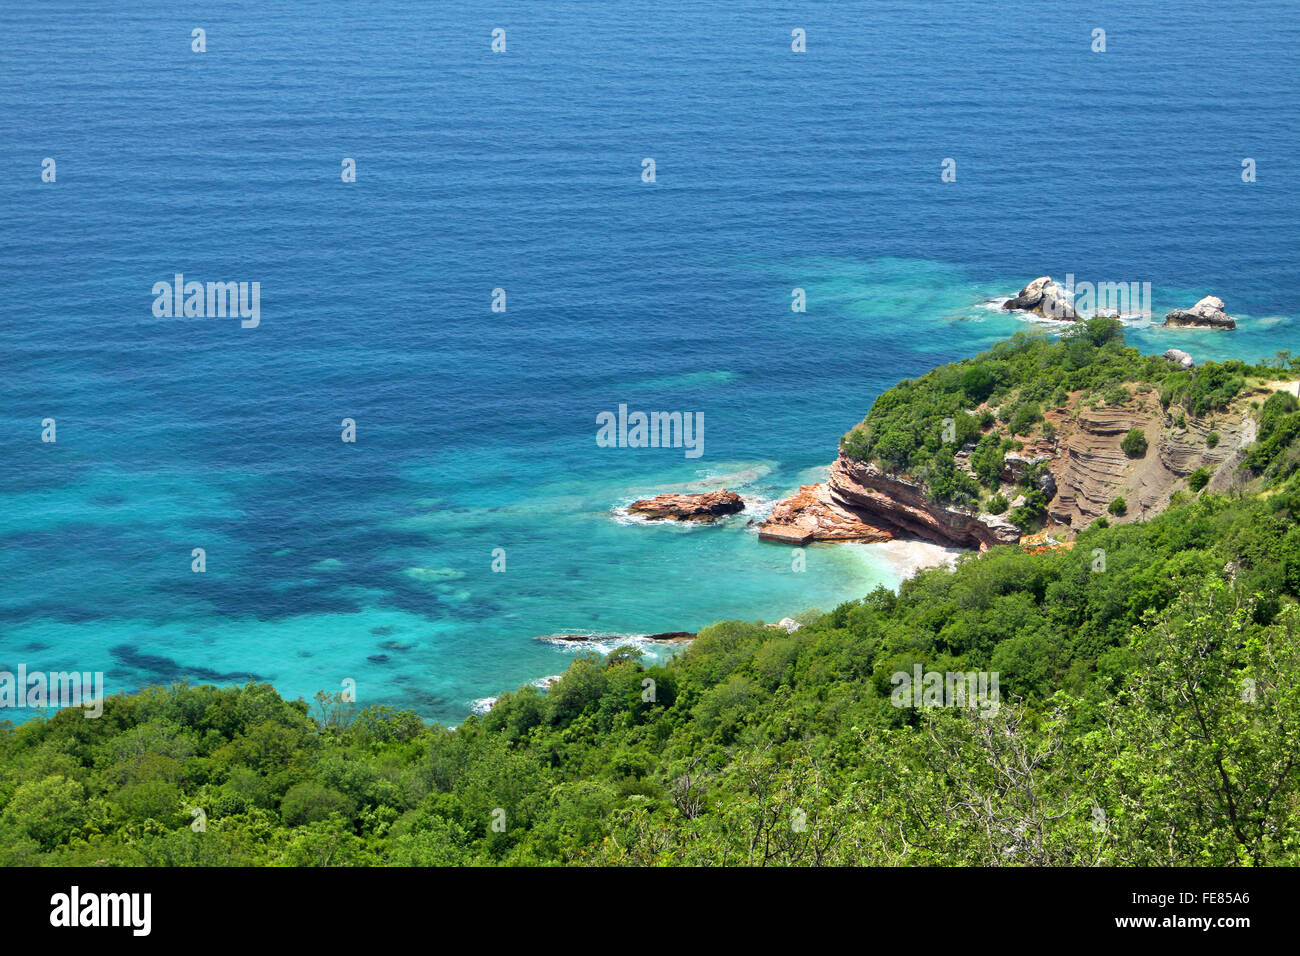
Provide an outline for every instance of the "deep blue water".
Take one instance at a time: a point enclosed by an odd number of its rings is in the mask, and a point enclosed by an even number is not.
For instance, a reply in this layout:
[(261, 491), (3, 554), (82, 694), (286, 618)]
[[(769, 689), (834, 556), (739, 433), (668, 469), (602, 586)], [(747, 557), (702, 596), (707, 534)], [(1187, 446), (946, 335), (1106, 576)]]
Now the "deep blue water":
[[(568, 630), (633, 633), (696, 628), (723, 616), (767, 620), (856, 597), (904, 572), (874, 546), (812, 547), (805, 574), (792, 572), (789, 549), (759, 543), (743, 519), (692, 530), (622, 523), (613, 510), (633, 497), (696, 482), (770, 500), (815, 477), (882, 388), (1027, 327), (986, 304), (1038, 275), (1152, 283), (1157, 314), (1216, 293), (1240, 322), (1231, 334), (1132, 327), (1129, 340), (1149, 351), (1178, 345), (1199, 358), (1262, 358), (1297, 344), (1300, 33), (1293, 4), (1000, 2), (996, 4), (538, 3), (338, 4), (0, 3), (0, 323), (0, 668), (105, 670), (111, 692), (169, 679), (269, 680), (290, 697), (356, 680), (359, 702), (410, 706), (429, 719), (462, 720), (474, 700), (563, 669), (571, 653), (533, 638)], [(595, 415), (618, 406), (704, 413), (705, 450), (596, 448)], [(259, 281), (261, 323), (154, 316), (152, 286), (178, 272), (201, 281)], [(807, 290), (807, 314), (791, 313), (792, 288)], [(342, 418), (356, 419), (358, 442), (340, 442)], [(507, 52), (490, 52), (492, 28), (506, 28)], [(207, 572), (190, 571), (192, 548), (207, 549)], [(57, 420), (57, 443), (40, 441), (42, 419)], [(793, 28), (806, 29), (808, 52), (790, 51)], [(341, 182), (342, 158), (356, 159), (357, 182)], [(206, 53), (191, 52), (192, 28), (206, 29)], [(1107, 52), (1091, 51), (1093, 28), (1107, 30)], [(494, 288), (506, 289), (507, 312), (491, 312)], [(1242, 183), (1244, 157), (1256, 160), (1258, 181)], [(943, 159), (956, 160), (957, 182), (941, 182)], [(44, 157), (56, 160), (56, 182), (40, 181)], [(641, 182), (643, 158), (655, 159), (656, 183)]]

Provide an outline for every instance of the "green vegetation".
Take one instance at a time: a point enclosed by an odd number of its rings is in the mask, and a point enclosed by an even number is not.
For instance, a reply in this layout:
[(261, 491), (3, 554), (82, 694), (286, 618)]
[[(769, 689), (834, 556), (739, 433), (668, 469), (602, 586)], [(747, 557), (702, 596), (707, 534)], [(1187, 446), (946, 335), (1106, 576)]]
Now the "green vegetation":
[(983, 484), (991, 488), (997, 488), (1004, 465), (1004, 454), (997, 433), (991, 432), (981, 437), (971, 455), (971, 467)]
[(1127, 504), (1123, 496), (1118, 496), (1110, 502), (1107, 509), (1110, 515), (1121, 516), (1127, 514)]
[(1208, 469), (1202, 466), (1196, 469), (1188, 478), (1188, 485), (1192, 491), (1198, 492), (1204, 488), (1209, 482), (1211, 475)]
[(1144, 432), (1140, 429), (1134, 428), (1128, 431), (1121, 443), (1121, 449), (1128, 458), (1133, 459), (1144, 457), (1148, 448), (1148, 442)]
[(987, 511), (991, 514), (998, 515), (1004, 514), (1009, 505), (1008, 501), (1005, 496), (1000, 493), (996, 493), (988, 499), (986, 506)]
[(1026, 492), (1024, 502), (1011, 510), (1008, 519), (1019, 528), (1024, 531), (1031, 531), (1035, 529), (1041, 524), (1046, 513), (1048, 501), (1045, 494), (1037, 489), (1033, 489)]
[(1129, 391), (1121, 385), (1116, 385), (1106, 389), (1104, 393), (1104, 400), (1106, 405), (1112, 407), (1121, 406), (1127, 403), (1132, 397)]
[[(549, 694), (526, 686), (453, 731), (377, 706), (354, 713), (341, 701), (284, 702), (265, 684), (231, 688), (172, 686), (109, 699), (100, 720), (65, 711), (0, 732), (0, 861), (7, 864), (115, 865), (613, 864), (1044, 864), (1223, 865), (1300, 863), (1300, 782), (1294, 757), (1300, 744), (1300, 477), (1264, 496), (1204, 496), (1144, 523), (1082, 531), (1076, 549), (1032, 556), (1014, 547), (997, 548), (815, 617), (795, 633), (732, 620), (709, 626), (679, 660), (646, 668), (635, 650), (577, 660)], [(894, 707), (890, 677), (918, 665), (940, 672), (998, 671), (1003, 706), (989, 718), (964, 709)], [(1105, 830), (1092, 827), (1094, 806), (1107, 814)], [(1094, 570), (1096, 548), (1105, 553), (1105, 572)], [(199, 808), (206, 816), (205, 832), (193, 831)], [(1006, 777), (1004, 766), (1033, 768)]]
[[(1103, 517), (1079, 533), (1074, 549), (1032, 554), (1017, 547), (996, 547), (816, 615), (794, 634), (756, 622), (723, 621), (706, 628), (677, 660), (648, 667), (634, 649), (578, 659), (547, 693), (526, 685), (455, 729), (427, 727), (414, 715), (318, 695), (314, 706), (282, 700), (269, 686), (170, 686), (109, 698), (98, 720), (71, 709), (0, 730), (0, 865), (729, 865), (1299, 865), (1300, 836), (1300, 407), (1280, 392), (1261, 406), (1260, 441), (1245, 458), (1250, 487), (1227, 495), (1181, 496), (1170, 509), (1146, 522), (1110, 526)], [(894, 706), (894, 674), (995, 671), (1001, 684), (998, 709)], [(988, 367), (992, 396), (1005, 381), (995, 369), (1053, 345), (1022, 341)], [(1080, 341), (1106, 365), (1146, 362), (1090, 337)]]
[(1250, 449), (1243, 465), (1254, 474), (1273, 480), (1294, 474), (1300, 467), (1300, 453), (1297, 449), (1300, 438), (1300, 402), (1289, 392), (1279, 391), (1270, 395), (1261, 408), (1257, 441)]

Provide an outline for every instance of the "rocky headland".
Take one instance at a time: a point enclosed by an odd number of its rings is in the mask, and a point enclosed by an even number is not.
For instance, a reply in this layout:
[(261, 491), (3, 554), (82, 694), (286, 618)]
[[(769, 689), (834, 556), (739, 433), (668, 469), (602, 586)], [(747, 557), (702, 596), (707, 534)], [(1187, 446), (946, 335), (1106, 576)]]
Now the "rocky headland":
[[(1124, 389), (1126, 400), (1113, 404), (1086, 400), (1083, 392), (1070, 393), (1060, 407), (1045, 410), (1042, 422), (1017, 450), (1005, 453), (997, 494), (1013, 509), (1024, 501), (1027, 491), (1038, 490), (1047, 501), (1043, 531), (1071, 533), (1102, 516), (1113, 522), (1139, 520), (1165, 509), (1176, 492), (1189, 488), (1188, 477), (1203, 468), (1211, 491), (1229, 489), (1248, 445), (1255, 440), (1257, 423), (1250, 403), (1259, 404), (1278, 383), (1243, 391), (1227, 408), (1198, 416), (1177, 403), (1163, 408), (1157, 389), (1130, 382)], [(1023, 533), (1007, 516), (936, 501), (923, 481), (907, 475), (887, 473), (878, 463), (858, 461), (841, 451), (824, 483), (804, 486), (778, 503), (758, 531), (762, 539), (801, 545), (816, 541), (918, 539), (943, 545), (981, 550), (1019, 541)], [(970, 462), (979, 435), (956, 452), (956, 466), (975, 478)], [(1131, 455), (1123, 447), (1125, 437), (1135, 429), (1147, 440), (1144, 453)], [(1166, 355), (1179, 368), (1195, 366), (1188, 354)], [(1118, 498), (1126, 502), (1123, 511), (1111, 510)]]

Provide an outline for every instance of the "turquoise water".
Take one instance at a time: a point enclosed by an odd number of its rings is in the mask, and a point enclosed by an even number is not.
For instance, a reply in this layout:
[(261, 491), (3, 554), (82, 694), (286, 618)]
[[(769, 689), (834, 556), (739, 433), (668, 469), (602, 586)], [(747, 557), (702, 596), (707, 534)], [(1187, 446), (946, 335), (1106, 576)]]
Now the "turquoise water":
[[(1180, 346), (1199, 358), (1262, 358), (1297, 344), (1296, 29), (1282, 4), (1250, 4), (1225, 23), (1215, 3), (1139, 15), (1122, 5), (1015, 4), (956, 12), (917, 3), (807, 12), (772, 3), (600, 9), (588, 4), (507, 5), (492, 13), (456, 2), (413, 16), (401, 5), (373, 1), (301, 15), (262, 4), (231, 4), (222, 14), (137, 2), (0, 13), (0, 159), (16, 178), (0, 198), (4, 352), (0, 391), (0, 668), (105, 670), (110, 691), (170, 680), (269, 680), (291, 698), (356, 681), (359, 702), (411, 707), (430, 720), (461, 721), (479, 699), (562, 670), (575, 652), (535, 638), (564, 631), (632, 634), (695, 629), (721, 617), (773, 620), (859, 596), (906, 573), (895, 551), (871, 545), (812, 546), (804, 573), (792, 571), (790, 548), (758, 541), (749, 518), (820, 471), (881, 389), (1033, 325), (988, 306), (1039, 274), (1153, 283), (1155, 314), (1217, 293), (1241, 323), (1232, 334), (1132, 325), (1129, 340), (1148, 351)], [(173, 276), (261, 282), (261, 324), (154, 317), (152, 285)], [(755, 501), (754, 510), (710, 528), (628, 523), (618, 507), (659, 490), (725, 485)], [(596, 447), (596, 414), (629, 408), (704, 413), (704, 451)], [(789, 53), (789, 26), (807, 27), (809, 54)], [(508, 53), (488, 53), (490, 29), (505, 23)], [(189, 51), (190, 26), (207, 26), (208, 53)], [(1212, 47), (1215, 70), (1172, 51)], [(1108, 25), (1109, 52), (1088, 50), (1095, 23)], [(1257, 158), (1259, 182), (1240, 182), (1241, 156)], [(940, 183), (939, 162), (957, 157), (958, 182)], [(58, 159), (57, 183), (40, 183), (42, 157)], [(640, 182), (643, 157), (657, 158), (657, 183)], [(343, 156), (357, 159), (357, 182), (339, 181)], [(43, 418), (57, 419), (57, 443), (39, 441)], [(357, 443), (340, 442), (341, 419), (356, 419)], [(807, 291), (808, 312), (790, 312), (792, 288)], [(496, 287), (508, 290), (507, 312), (490, 311)], [(194, 547), (206, 549), (207, 571), (189, 570)]]

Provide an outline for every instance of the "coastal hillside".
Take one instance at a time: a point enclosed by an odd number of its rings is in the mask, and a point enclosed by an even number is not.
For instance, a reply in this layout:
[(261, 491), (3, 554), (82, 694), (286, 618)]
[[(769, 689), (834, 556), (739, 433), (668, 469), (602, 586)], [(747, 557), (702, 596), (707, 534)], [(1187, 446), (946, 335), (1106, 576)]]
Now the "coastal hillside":
[[(844, 441), (837, 468), (854, 481), (869, 470), (917, 489), (916, 509), (938, 522), (944, 512), (984, 521), (993, 495), (1024, 497), (1004, 518), (1028, 528), (1069, 518), (1074, 548), (1034, 549), (987, 540), (982, 552), (796, 622), (722, 621), (704, 629), (677, 659), (649, 667), (634, 648), (580, 658), (546, 691), (526, 685), (456, 728), (424, 725), (415, 715), (319, 694), (313, 704), (284, 700), (262, 682), (231, 688), (177, 684), (109, 698), (97, 720), (71, 709), (0, 731), (0, 863), (40, 865), (1062, 865), (1297, 866), (1300, 852), (1300, 402), (1277, 383), (1300, 371), (1285, 355), (1269, 367), (1229, 363), (1185, 369), (1125, 347), (1117, 330), (1089, 324), (1085, 337), (1056, 342), (1022, 337), (889, 390)], [(1090, 480), (1134, 497), (1129, 513), (1083, 520), (1105, 496), (1078, 495), (1053, 516), (1089, 427), (1111, 408), (1124, 462), (1088, 464)], [(1134, 427), (1147, 435), (1146, 458), (1123, 447)], [(1014, 482), (1005, 478), (1012, 452), (1030, 459)], [(959, 430), (955, 441), (943, 440), (944, 418)], [(1059, 484), (1055, 496), (1040, 491), (1050, 473)]]
[(881, 394), (862, 423), (845, 435), (826, 484), (809, 486), (777, 505), (759, 533), (766, 539), (802, 544), (818, 540), (886, 540), (892, 537), (915, 537), (955, 546), (985, 548), (1038, 532), (1066, 538), (1100, 517), (1119, 524), (1162, 512), (1178, 492), (1229, 491), (1243, 487), (1251, 477), (1239, 467), (1257, 434), (1258, 413), (1275, 392), (1297, 394), (1291, 370), (1234, 361), (1196, 366), (1184, 352), (1148, 357), (1125, 345), (1121, 324), (1113, 318), (1093, 318), (1054, 342), (1043, 336), (1020, 335), (972, 359), (941, 367)]

